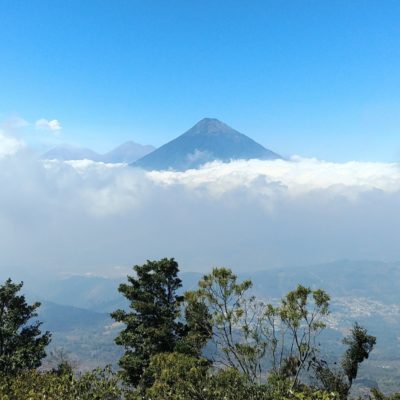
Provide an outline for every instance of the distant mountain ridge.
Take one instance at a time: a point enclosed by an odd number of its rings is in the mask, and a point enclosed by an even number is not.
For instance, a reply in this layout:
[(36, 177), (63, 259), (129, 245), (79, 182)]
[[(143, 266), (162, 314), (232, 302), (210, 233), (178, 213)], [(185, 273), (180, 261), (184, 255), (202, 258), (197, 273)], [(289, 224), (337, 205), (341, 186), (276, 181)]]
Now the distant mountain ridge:
[(155, 150), (155, 147), (151, 145), (142, 145), (132, 141), (129, 141), (122, 144), (109, 152), (105, 153), (102, 157), (102, 161), (108, 163), (120, 163), (122, 162), (127, 163), (131, 163), (148, 154)]
[(142, 145), (132, 141), (128, 141), (104, 154), (99, 154), (90, 149), (66, 144), (60, 145), (50, 150), (42, 155), (42, 159), (54, 159), (63, 161), (74, 160), (81, 160), (86, 159), (99, 162), (112, 163), (131, 163), (153, 151), (156, 147), (149, 145)]
[(197, 168), (205, 163), (218, 160), (224, 162), (240, 159), (255, 159), (270, 160), (283, 158), (281, 156), (267, 149), (249, 137), (235, 130), (226, 124), (214, 118), (204, 118), (195, 125), (188, 131), (138, 160), (131, 165), (149, 170), (184, 170), (193, 168)]
[(87, 159), (95, 161), (100, 161), (101, 155), (90, 149), (71, 145), (67, 144), (56, 146), (56, 147), (48, 151), (42, 155), (42, 159), (54, 159), (62, 161), (77, 160)]
[(98, 162), (113, 163), (125, 163), (148, 170), (183, 170), (198, 168), (208, 162), (217, 161), (228, 162), (241, 159), (256, 159), (267, 160), (282, 159), (280, 155), (264, 147), (249, 137), (235, 130), (226, 124), (214, 118), (204, 118), (186, 132), (157, 149), (150, 145), (143, 145), (129, 141), (104, 154), (99, 154), (88, 148), (79, 147), (66, 144), (55, 147), (42, 155), (42, 159), (53, 159), (65, 161), (86, 159)]

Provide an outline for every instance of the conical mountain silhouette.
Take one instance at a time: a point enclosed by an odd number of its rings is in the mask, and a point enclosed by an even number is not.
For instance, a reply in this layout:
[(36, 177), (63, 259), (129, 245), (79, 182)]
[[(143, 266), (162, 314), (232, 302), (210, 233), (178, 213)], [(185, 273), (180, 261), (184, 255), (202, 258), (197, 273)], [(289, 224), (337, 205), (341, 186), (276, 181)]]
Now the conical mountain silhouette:
[(134, 166), (140, 167), (149, 170), (163, 170), (167, 169), (180, 170), (184, 170), (192, 168), (196, 168), (210, 161), (219, 160), (225, 162), (241, 159), (259, 159), (268, 160), (281, 158), (279, 155), (265, 148), (247, 136), (235, 130), (219, 120), (211, 118), (204, 118), (182, 135), (164, 145), (132, 164)]

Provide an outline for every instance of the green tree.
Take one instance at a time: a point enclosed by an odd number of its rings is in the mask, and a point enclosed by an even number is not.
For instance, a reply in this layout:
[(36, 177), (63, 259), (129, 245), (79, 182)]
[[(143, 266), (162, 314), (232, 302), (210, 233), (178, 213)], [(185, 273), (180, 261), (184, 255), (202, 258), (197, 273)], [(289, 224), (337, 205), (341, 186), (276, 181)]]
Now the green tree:
[(180, 353), (174, 353), (160, 354), (152, 358), (150, 366), (153, 371), (155, 379), (153, 385), (146, 391), (145, 400), (241, 400), (245, 399), (252, 400), (271, 400), (271, 397), (265, 385), (259, 385), (251, 382), (235, 368), (228, 368), (213, 370), (206, 360)]
[(365, 360), (368, 359), (370, 353), (373, 349), (376, 343), (376, 337), (372, 336), (367, 333), (367, 330), (356, 323), (351, 330), (350, 333), (342, 342), (348, 346), (342, 361), (342, 367), (346, 376), (347, 376), (350, 386), (352, 385), (353, 381), (357, 377), (359, 365)]
[(214, 360), (218, 366), (230, 367), (242, 374), (251, 382), (260, 382), (265, 375), (267, 365), (273, 366), (270, 372), (276, 379), (281, 379), (286, 382), (290, 378), (292, 388), (299, 384), (302, 371), (306, 370), (318, 350), (316, 338), (325, 325), (323, 319), (329, 312), (329, 297), (323, 290), (314, 290), (300, 285), (294, 290), (288, 293), (277, 306), (266, 304), (249, 294), (253, 283), (249, 280), (239, 282), (238, 277), (228, 268), (214, 268), (210, 274), (204, 276), (199, 283), (199, 289), (191, 293), (192, 298), (196, 298), (206, 305), (211, 316), (212, 328), (212, 341), (215, 345)]
[(236, 368), (229, 368), (214, 369), (204, 360), (177, 352), (160, 354), (152, 357), (149, 369), (153, 369), (154, 382), (144, 395), (140, 395), (134, 400), (253, 400), (338, 400), (335, 394), (313, 389), (303, 385), (300, 390), (293, 391), (287, 386), (285, 390), (279, 389), (269, 381), (263, 384), (252, 382)]
[(230, 367), (245, 375), (246, 379), (254, 381), (260, 378), (262, 371), (261, 364), (266, 351), (266, 343), (262, 328), (265, 319), (263, 305), (252, 296), (247, 294), (252, 285), (251, 281), (247, 280), (239, 282), (237, 276), (228, 268), (214, 268), (210, 274), (204, 276), (200, 281), (198, 291), (191, 292), (190, 296), (206, 306), (211, 317), (212, 329), (208, 335), (212, 335), (212, 342), (216, 346), (214, 360), (218, 366)]
[(178, 263), (173, 259), (164, 259), (157, 261), (148, 261), (143, 265), (134, 265), (135, 276), (128, 276), (128, 282), (120, 285), (119, 290), (130, 302), (130, 311), (118, 310), (111, 314), (114, 319), (125, 324), (125, 329), (116, 337), (116, 343), (125, 347), (125, 352), (119, 363), (123, 371), (124, 380), (134, 386), (148, 387), (151, 383), (151, 375), (144, 373), (150, 362), (151, 357), (156, 354), (174, 351), (177, 342), (183, 337), (185, 329), (180, 319), (181, 307), (184, 300), (183, 296), (178, 295), (177, 291), (181, 288), (181, 281), (178, 277)]
[(25, 371), (13, 376), (0, 376), (0, 399), (5, 400), (70, 400), (112, 400), (131, 399), (129, 392), (124, 396), (118, 377), (112, 372), (110, 368), (96, 370), (78, 375), (71, 374), (67, 371), (66, 373), (56, 372), (41, 372), (37, 370)]
[(301, 374), (317, 356), (318, 348), (316, 341), (317, 335), (326, 327), (323, 318), (329, 314), (329, 303), (330, 299), (327, 293), (319, 289), (315, 290), (299, 285), (296, 289), (290, 292), (283, 298), (278, 306), (268, 305), (266, 308), (266, 314), (268, 322), (265, 326), (265, 334), (268, 339), (269, 347), (272, 359), (272, 366), (274, 375), (280, 376), (284, 379), (291, 378), (293, 387), (299, 384), (299, 379)]
[(153, 356), (149, 368), (154, 378), (154, 381), (151, 387), (146, 390), (146, 398), (154, 400), (201, 400), (208, 399), (207, 387), (209, 378), (208, 373), (210, 365), (207, 360), (202, 359), (178, 352), (164, 353)]
[(23, 370), (33, 369), (39, 367), (43, 358), (46, 357), (45, 348), (50, 342), (51, 334), (47, 331), (42, 335), (40, 328), (41, 322), (37, 321), (30, 323), (31, 319), (37, 316), (36, 311), (41, 304), (37, 302), (31, 305), (27, 304), (24, 296), (18, 294), (24, 283), (15, 284), (9, 278), (0, 288), (0, 372), (6, 375), (14, 374)]
[(78, 371), (78, 366), (79, 364), (77, 360), (72, 358), (69, 352), (62, 348), (63, 347), (59, 347), (52, 350), (47, 356), (45, 365), (45, 369), (51, 369), (55, 373), (60, 375), (64, 375), (68, 374), (72, 375), (74, 372)]
[(368, 358), (376, 343), (376, 337), (369, 335), (366, 329), (356, 323), (352, 328), (348, 336), (343, 339), (343, 343), (348, 346), (342, 358), (341, 365), (341, 369), (333, 369), (329, 367), (325, 361), (314, 360), (314, 368), (318, 379), (321, 383), (323, 388), (328, 391), (333, 391), (339, 394), (341, 399), (347, 399), (354, 380), (356, 379), (360, 364)]
[(212, 317), (205, 302), (193, 292), (186, 292), (184, 296), (185, 300), (184, 305), (184, 315), (185, 323), (184, 334), (180, 341), (176, 344), (176, 351), (197, 358), (202, 358), (204, 347), (212, 336)]

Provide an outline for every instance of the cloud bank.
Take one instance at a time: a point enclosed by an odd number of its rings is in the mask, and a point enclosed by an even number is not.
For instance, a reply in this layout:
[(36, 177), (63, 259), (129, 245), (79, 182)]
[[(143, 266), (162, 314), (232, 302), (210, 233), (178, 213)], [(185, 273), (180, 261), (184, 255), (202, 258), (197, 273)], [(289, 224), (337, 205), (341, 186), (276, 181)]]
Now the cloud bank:
[(400, 170), (398, 164), (352, 162), (340, 164), (296, 157), (289, 161), (236, 161), (229, 163), (212, 162), (200, 169), (183, 172), (163, 171), (146, 172), (123, 165), (104, 164), (86, 160), (65, 162), (51, 161), (42, 162), (0, 136), (0, 270), (26, 268), (35, 271), (47, 271), (106, 274), (116, 267), (125, 267), (150, 259), (175, 256), (184, 270), (204, 271), (215, 265), (224, 265), (240, 270), (254, 270), (278, 266), (311, 264), (345, 258), (356, 259), (399, 260), (398, 236), (400, 225)]
[(383, 163), (349, 162), (340, 164), (312, 159), (304, 159), (300, 157), (293, 157), (290, 161), (280, 160), (269, 161), (253, 160), (246, 161), (242, 160), (224, 164), (217, 162), (211, 163), (198, 170), (190, 170), (180, 173), (169, 171), (153, 172), (149, 174), (153, 180), (162, 185), (168, 185), (183, 184), (192, 188), (197, 188), (206, 185), (221, 193), (240, 187), (254, 188), (254, 183), (262, 178), (267, 186), (277, 184), (286, 190), (292, 196), (304, 194), (314, 190), (329, 190), (333, 193), (346, 195), (346, 192), (351, 198), (355, 193), (373, 190), (381, 190), (387, 192), (395, 192), (400, 190), (400, 169), (398, 164)]
[(12, 156), (14, 155), (25, 146), (24, 142), (20, 140), (10, 136), (0, 130), (0, 158), (2, 158), (8, 156)]

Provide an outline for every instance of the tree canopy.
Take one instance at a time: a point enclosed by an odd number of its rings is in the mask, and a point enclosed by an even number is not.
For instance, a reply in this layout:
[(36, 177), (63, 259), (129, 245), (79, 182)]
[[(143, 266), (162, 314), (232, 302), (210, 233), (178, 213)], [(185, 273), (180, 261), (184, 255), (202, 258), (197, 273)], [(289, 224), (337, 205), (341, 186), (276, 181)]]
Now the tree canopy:
[(37, 316), (36, 310), (40, 307), (40, 303), (36, 302), (30, 305), (26, 301), (24, 296), (18, 294), (24, 283), (15, 284), (9, 278), (4, 284), (0, 286), (0, 372), (4, 374), (13, 374), (25, 370), (33, 369), (39, 367), (43, 358), (46, 356), (45, 347), (49, 344), (51, 336), (50, 332), (40, 333), (41, 322), (31, 320)]
[(136, 264), (133, 268), (136, 276), (128, 276), (128, 283), (120, 284), (119, 291), (130, 301), (130, 308), (129, 312), (120, 309), (110, 314), (118, 322), (122, 322), (125, 326), (124, 330), (117, 336), (116, 343), (125, 347), (125, 353), (120, 360), (120, 365), (128, 382), (135, 386), (140, 384), (146, 386), (144, 373), (150, 362), (151, 356), (160, 353), (173, 351), (178, 340), (183, 336), (184, 326), (179, 320), (181, 313), (181, 306), (185, 298), (177, 292), (182, 286), (178, 273), (179, 269), (178, 264), (174, 259), (164, 259), (157, 261), (149, 261), (141, 266)]
[[(299, 285), (280, 299), (270, 303), (254, 296), (250, 279), (241, 281), (229, 268), (216, 268), (202, 277), (194, 290), (183, 293), (178, 264), (174, 259), (165, 258), (133, 267), (134, 274), (128, 277), (128, 282), (120, 285), (119, 290), (129, 302), (129, 309), (113, 311), (112, 317), (124, 325), (115, 342), (126, 350), (120, 360), (120, 371), (116, 373), (109, 368), (85, 373), (75, 372), (63, 349), (51, 353), (57, 362), (56, 368), (46, 370), (38, 369), (45, 354), (45, 347), (50, 343), (50, 332), (40, 333), (40, 321), (33, 321), (40, 303), (27, 304), (24, 296), (19, 294), (22, 284), (15, 284), (9, 279), (0, 288), (0, 398), (11, 400), (25, 398), (36, 400), (51, 399), (168, 400), (314, 400), (347, 400), (361, 364), (368, 358), (376, 343), (376, 338), (368, 333), (366, 329), (355, 323), (343, 341), (345, 346), (341, 361), (331, 365), (323, 359), (318, 336), (325, 327), (329, 310), (330, 297), (322, 290)], [(398, 397), (388, 397), (376, 390), (371, 392), (376, 400), (392, 400)]]

